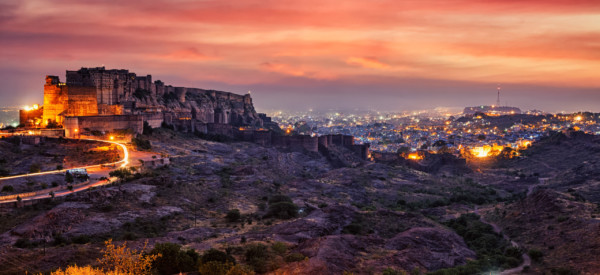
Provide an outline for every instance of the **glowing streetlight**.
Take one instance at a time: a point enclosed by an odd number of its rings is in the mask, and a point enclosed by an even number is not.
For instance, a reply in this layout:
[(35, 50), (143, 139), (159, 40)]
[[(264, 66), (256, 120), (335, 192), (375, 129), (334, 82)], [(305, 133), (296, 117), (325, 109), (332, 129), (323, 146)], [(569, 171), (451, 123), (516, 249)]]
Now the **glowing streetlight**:
[(114, 136), (111, 136), (109, 137), (111, 141), (114, 140)]

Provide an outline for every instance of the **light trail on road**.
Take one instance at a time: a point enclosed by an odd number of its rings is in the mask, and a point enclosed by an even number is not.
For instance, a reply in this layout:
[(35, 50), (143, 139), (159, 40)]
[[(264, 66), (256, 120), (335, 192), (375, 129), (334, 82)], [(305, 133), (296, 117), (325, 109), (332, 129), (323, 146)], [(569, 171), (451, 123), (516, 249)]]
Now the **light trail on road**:
[(86, 139), (70, 139), (73, 140), (84, 140), (100, 142), (104, 142), (120, 146), (124, 153), (124, 158), (119, 161), (111, 163), (91, 165), (78, 167), (74, 167), (67, 169), (49, 171), (34, 173), (18, 175), (5, 177), (0, 177), (0, 181), (4, 180), (20, 178), (27, 177), (43, 175), (47, 175), (61, 173), (71, 169), (85, 169), (116, 165), (122, 162), (121, 168), (126, 166), (129, 162), (129, 154), (128, 150), (126, 146), (122, 144), (117, 142), (104, 140)]

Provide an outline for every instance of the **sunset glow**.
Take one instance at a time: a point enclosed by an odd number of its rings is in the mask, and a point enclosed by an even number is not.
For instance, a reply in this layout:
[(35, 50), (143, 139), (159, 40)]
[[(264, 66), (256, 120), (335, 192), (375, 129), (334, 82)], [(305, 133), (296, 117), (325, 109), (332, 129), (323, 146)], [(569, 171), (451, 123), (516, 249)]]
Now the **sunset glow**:
[[(545, 93), (543, 87), (563, 88), (576, 88), (584, 92), (598, 87), (600, 28), (600, 3), (596, 1), (471, 1), (463, 0), (441, 1), (312, 1), (165, 1), (105, 1), (99, 2), (66, 0), (40, 1), (10, 1), (1, 3), (0, 36), (3, 42), (0, 69), (3, 79), (10, 78), (9, 69), (39, 75), (52, 71), (60, 74), (63, 68), (106, 65), (112, 68), (129, 68), (135, 71), (150, 71), (156, 76), (181, 85), (241, 89), (257, 87), (257, 97), (270, 98), (286, 88), (312, 87), (309, 94), (318, 95), (334, 84), (370, 86), (375, 83), (386, 93), (412, 91), (415, 84), (438, 94), (460, 87), (461, 91), (481, 94), (488, 84), (492, 94), (500, 81), (509, 93), (513, 84), (537, 88), (525, 92)], [(39, 88), (39, 83), (15, 84), (11, 88), (32, 91)], [(442, 81), (451, 87), (442, 87), (430, 81)], [(68, 6), (68, 14), (62, 11)]]

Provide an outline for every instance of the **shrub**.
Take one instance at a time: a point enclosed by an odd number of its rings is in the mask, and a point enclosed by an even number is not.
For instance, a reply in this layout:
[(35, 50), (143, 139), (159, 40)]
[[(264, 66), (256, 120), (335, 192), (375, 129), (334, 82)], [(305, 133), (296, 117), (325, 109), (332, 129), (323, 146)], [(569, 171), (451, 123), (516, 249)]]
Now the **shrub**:
[(245, 259), (248, 264), (253, 267), (254, 271), (258, 273), (264, 273), (268, 271), (268, 261), (270, 257), (267, 246), (260, 244), (251, 244), (247, 246), (245, 254)]
[(226, 215), (226, 218), (228, 222), (236, 222), (240, 220), (241, 216), (240, 211), (237, 209), (232, 209), (228, 211)]
[[(120, 246), (116, 246), (112, 243), (112, 239), (105, 242), (105, 247), (103, 250), (103, 257), (99, 261), (104, 270), (110, 271), (114, 271), (115, 274), (149, 274), (152, 264), (160, 255), (144, 255), (143, 253), (136, 250), (126, 249), (126, 242)], [(147, 242), (141, 250), (142, 252), (146, 249)]]
[(36, 173), (41, 172), (41, 165), (38, 163), (34, 163), (30, 165), (29, 170), (30, 173)]
[(4, 192), (14, 192), (14, 187), (10, 185), (6, 185), (2, 187), (1, 191)]
[(236, 262), (234, 258), (226, 253), (217, 249), (212, 248), (207, 251), (201, 256), (201, 263), (216, 262), (224, 263), (229, 262), (235, 264)]
[(127, 168), (123, 167), (125, 168), (120, 168), (113, 171), (109, 172), (109, 176), (112, 177), (116, 177), (123, 181), (125, 180), (132, 175), (131, 171)]
[(139, 149), (144, 150), (148, 150), (152, 149), (152, 147), (150, 142), (151, 141), (140, 138), (138, 138), (137, 137), (132, 139), (132, 143)]
[(281, 219), (288, 219), (296, 217), (298, 213), (298, 206), (291, 202), (276, 202), (278, 203), (270, 204), (269, 207), (268, 211), (265, 217), (273, 217)]
[(151, 250), (149, 254), (154, 255), (162, 255), (153, 262), (152, 267), (157, 270), (161, 274), (174, 274), (182, 272), (189, 272), (196, 271), (199, 261), (200, 256), (194, 249), (182, 250), (180, 245), (172, 243), (157, 243), (153, 249)]
[(271, 248), (276, 254), (281, 255), (285, 254), (288, 248), (286, 244), (282, 242), (275, 242), (272, 246)]
[(285, 257), (285, 261), (289, 263), (290, 262), (296, 262), (304, 260), (307, 257), (300, 253), (291, 253)]

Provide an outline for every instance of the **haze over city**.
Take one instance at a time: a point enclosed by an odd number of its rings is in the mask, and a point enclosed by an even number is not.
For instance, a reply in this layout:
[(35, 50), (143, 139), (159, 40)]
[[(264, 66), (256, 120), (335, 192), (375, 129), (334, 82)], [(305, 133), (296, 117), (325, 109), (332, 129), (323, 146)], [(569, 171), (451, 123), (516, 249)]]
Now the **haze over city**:
[(157, 79), (180, 86), (222, 90), (243, 94), (251, 90), (258, 110), (369, 109), (396, 111), (434, 108), (439, 106), (460, 107), (495, 103), (497, 85), (502, 85), (502, 104), (546, 111), (599, 111), (600, 96), (598, 80), (600, 73), (600, 3), (596, 1), (468, 1), (464, 0), (438, 1), (151, 1), (9, 1), (0, 3), (0, 77), (4, 80), (0, 90), (3, 106), (20, 106), (42, 101), (41, 88), (45, 74), (64, 76), (64, 70), (98, 66), (129, 69), (142, 75), (151, 74)]

